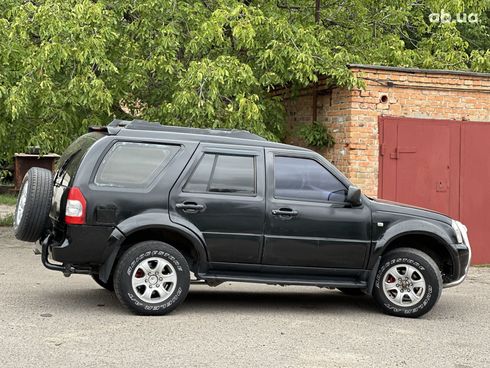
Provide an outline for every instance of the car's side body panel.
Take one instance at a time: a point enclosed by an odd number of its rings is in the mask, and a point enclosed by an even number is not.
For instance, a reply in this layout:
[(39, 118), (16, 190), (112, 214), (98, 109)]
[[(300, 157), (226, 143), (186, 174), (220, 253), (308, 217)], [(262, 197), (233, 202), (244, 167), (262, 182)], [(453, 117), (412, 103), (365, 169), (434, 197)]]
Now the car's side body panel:
[[(259, 263), (262, 249), (264, 219), (265, 197), (265, 176), (263, 148), (259, 147), (247, 146), (238, 147), (225, 145), (207, 144), (201, 144), (194, 155), (192, 162), (184, 171), (170, 193), (169, 205), (170, 217), (174, 223), (187, 227), (190, 222), (202, 233), (207, 247), (210, 262)], [(239, 157), (252, 157), (255, 164), (255, 182), (256, 188), (254, 195), (241, 195), (237, 193), (189, 192), (183, 188), (205, 154), (215, 154)], [(178, 207), (188, 203), (203, 206), (201, 210), (196, 211)]]
[[(198, 257), (197, 275), (207, 280), (226, 280), (326, 286), (370, 288), (381, 257), (389, 246), (401, 236), (413, 234), (424, 234), (432, 237), (450, 253), (454, 266), (450, 281), (460, 278), (468, 262), (468, 248), (457, 243), (450, 219), (434, 212), (372, 200), (362, 195), (361, 206), (353, 206), (346, 201), (308, 201), (275, 197), (274, 160), (275, 155), (314, 160), (333, 176), (347, 190), (352, 183), (323, 157), (306, 149), (255, 139), (244, 139), (211, 134), (205, 135), (183, 133), (179, 130), (155, 131), (131, 129), (113, 129), (115, 133), (100, 138), (88, 149), (69, 185), (79, 187), (87, 202), (85, 225), (66, 225), (63, 221), (63, 211), (67, 185), (59, 190), (53, 199), (54, 217), (53, 236), (49, 238), (53, 259), (62, 263), (89, 268), (107, 281), (124, 241), (133, 234), (153, 229), (175, 231), (187, 239), (193, 246)], [(117, 142), (130, 142), (178, 146), (179, 148), (169, 162), (159, 169), (144, 188), (128, 188), (95, 184), (94, 179), (98, 169), (109, 151)], [(184, 187), (205, 154), (253, 157), (255, 186), (252, 196), (238, 193), (186, 191)], [(277, 215), (272, 211), (291, 209), (298, 213), (292, 217)]]
[[(314, 160), (335, 176), (336, 173), (313, 152), (295, 152), (273, 149), (266, 149), (267, 173), (267, 199), (265, 242), (262, 263), (270, 265), (281, 265), (328, 268), (364, 269), (371, 243), (371, 212), (369, 206), (365, 205), (353, 207), (347, 202), (307, 201), (280, 198), (276, 198), (274, 194), (274, 156), (301, 158)], [(298, 212), (293, 216), (277, 216), (273, 212), (285, 208)], [(338, 181), (342, 178), (339, 174)], [(347, 191), (348, 186), (344, 184)]]

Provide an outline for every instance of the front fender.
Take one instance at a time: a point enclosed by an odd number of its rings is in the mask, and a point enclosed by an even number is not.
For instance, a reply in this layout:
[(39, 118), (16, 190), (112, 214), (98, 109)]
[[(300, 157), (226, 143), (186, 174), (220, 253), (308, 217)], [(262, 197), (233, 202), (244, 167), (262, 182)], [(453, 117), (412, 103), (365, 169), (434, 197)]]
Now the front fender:
[(99, 269), (99, 279), (106, 283), (110, 276), (117, 255), (126, 238), (137, 231), (148, 229), (166, 229), (175, 231), (190, 241), (199, 256), (199, 264), (200, 268), (206, 267), (208, 259), (203, 236), (197, 228), (192, 230), (176, 223), (172, 222), (167, 212), (159, 211), (152, 211), (139, 214), (135, 216), (126, 219), (115, 227), (109, 238), (112, 240), (110, 250), (105, 262)]
[[(453, 240), (450, 235), (451, 227), (445, 224), (437, 224), (421, 219), (410, 219), (391, 224), (379, 239), (374, 243), (374, 247), (370, 261), (369, 267), (372, 268), (378, 259), (383, 253), (389, 244), (401, 237), (407, 235), (425, 235), (433, 238), (443, 245), (450, 253), (454, 264), (458, 264), (457, 260), (458, 256), (457, 250), (452, 246)], [(445, 230), (442, 225), (448, 227)]]

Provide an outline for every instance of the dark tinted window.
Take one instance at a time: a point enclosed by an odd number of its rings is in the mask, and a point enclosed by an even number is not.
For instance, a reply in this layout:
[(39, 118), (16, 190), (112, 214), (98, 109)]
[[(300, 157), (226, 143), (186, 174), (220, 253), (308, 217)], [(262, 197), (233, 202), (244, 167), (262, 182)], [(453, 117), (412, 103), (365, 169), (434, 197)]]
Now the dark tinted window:
[(76, 139), (63, 153), (57, 163), (57, 173), (55, 177), (57, 185), (62, 182), (65, 186), (69, 184), (76, 173), (83, 157), (90, 147), (98, 140), (105, 136), (104, 134), (99, 132), (90, 132)]
[(118, 142), (109, 151), (102, 162), (97, 172), (95, 179), (96, 184), (102, 186), (111, 186), (133, 188), (147, 187), (160, 169), (166, 165), (178, 150), (179, 146), (125, 142)]
[(321, 165), (315, 161), (310, 159), (287, 157), (274, 157), (275, 197), (304, 200), (321, 201), (334, 201), (341, 202), (345, 201), (346, 193), (346, 189), (344, 185), (327, 170)]
[(212, 171), (213, 165), (214, 167), (215, 155), (213, 154), (205, 154), (201, 159), (198, 165), (195, 169), (192, 175), (184, 187), (184, 191), (193, 192), (204, 192), (208, 191), (208, 187), (209, 181)]
[(203, 155), (199, 163), (186, 184), (183, 190), (187, 192), (208, 192), (231, 193), (251, 195), (255, 193), (255, 160), (253, 156), (241, 156), (218, 154), (207, 154)]

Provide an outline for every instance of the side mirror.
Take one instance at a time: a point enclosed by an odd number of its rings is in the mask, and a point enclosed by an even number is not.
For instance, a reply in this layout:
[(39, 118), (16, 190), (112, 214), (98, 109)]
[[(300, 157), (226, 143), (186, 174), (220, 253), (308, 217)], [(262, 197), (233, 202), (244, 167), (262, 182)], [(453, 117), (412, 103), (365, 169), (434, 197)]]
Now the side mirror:
[(346, 200), (349, 203), (353, 205), (351, 206), (358, 206), (362, 204), (361, 197), (361, 189), (355, 186), (351, 185), (352, 186), (349, 186), (347, 195)]

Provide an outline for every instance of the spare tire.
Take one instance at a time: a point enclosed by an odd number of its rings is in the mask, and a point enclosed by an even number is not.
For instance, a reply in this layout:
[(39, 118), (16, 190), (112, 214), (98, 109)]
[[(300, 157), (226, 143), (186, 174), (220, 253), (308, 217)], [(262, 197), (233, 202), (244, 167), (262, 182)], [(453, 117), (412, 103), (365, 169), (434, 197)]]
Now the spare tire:
[(16, 206), (14, 217), (14, 232), (16, 238), (23, 241), (34, 242), (40, 238), (47, 226), (53, 193), (53, 179), (51, 171), (37, 167), (32, 167), (26, 174), (22, 182)]

